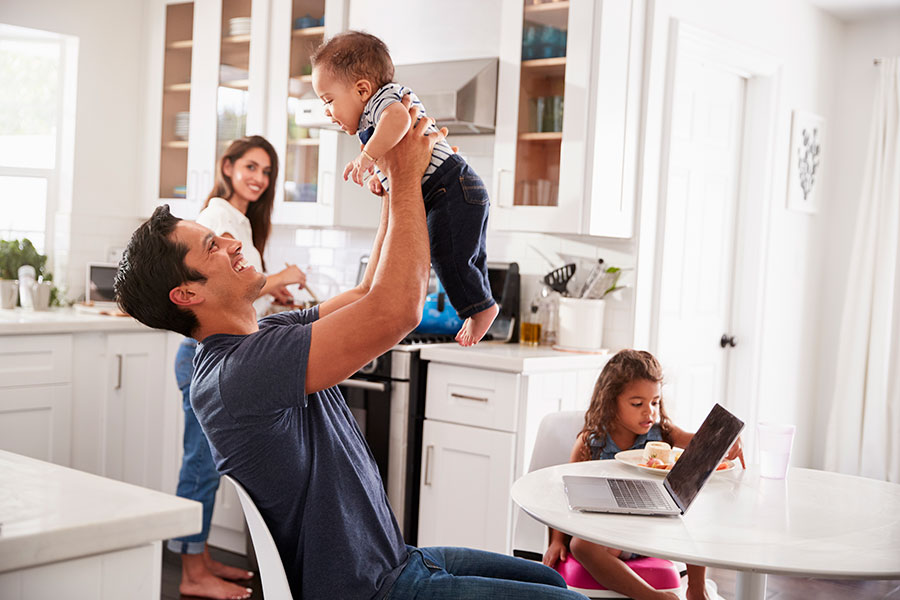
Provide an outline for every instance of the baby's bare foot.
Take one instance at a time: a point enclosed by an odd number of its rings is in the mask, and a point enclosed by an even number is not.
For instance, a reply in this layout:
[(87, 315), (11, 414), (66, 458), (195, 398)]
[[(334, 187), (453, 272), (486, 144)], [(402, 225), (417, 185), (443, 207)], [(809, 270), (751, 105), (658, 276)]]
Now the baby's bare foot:
[(179, 591), (181, 595), (215, 599), (216, 600), (244, 600), (250, 597), (252, 593), (251, 589), (230, 582), (210, 574), (189, 579), (183, 576), (179, 587)]
[(456, 341), (462, 346), (470, 346), (475, 344), (481, 340), (488, 330), (499, 312), (499, 307), (495, 304), (490, 307), (473, 315), (465, 320), (461, 328), (456, 337)]

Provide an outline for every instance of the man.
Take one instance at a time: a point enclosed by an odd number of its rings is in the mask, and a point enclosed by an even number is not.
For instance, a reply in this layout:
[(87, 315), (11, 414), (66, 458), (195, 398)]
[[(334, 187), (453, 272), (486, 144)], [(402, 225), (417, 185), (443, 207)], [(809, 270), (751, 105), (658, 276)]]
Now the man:
[(506, 589), (522, 598), (584, 598), (566, 589), (560, 575), (542, 565), (499, 555), (463, 549), (415, 549), (406, 546), (390, 508), (372, 455), (336, 385), (395, 344), (419, 322), (429, 275), (429, 247), (420, 182), (438, 135), (423, 136), (428, 123), (423, 118), (379, 164), (390, 180), (392, 195), (383, 201), (382, 215), (369, 264), (361, 285), (311, 309), (273, 315), (257, 323), (252, 305), (265, 279), (243, 260), (239, 241), (217, 237), (198, 224), (173, 218), (163, 206), (135, 232), (124, 254), (116, 280), (117, 301), (124, 310), (148, 326), (176, 331), (198, 339), (191, 402), (211, 446), (218, 470), (239, 480), (258, 506), (276, 541), (295, 598), (463, 598), (486, 597)]

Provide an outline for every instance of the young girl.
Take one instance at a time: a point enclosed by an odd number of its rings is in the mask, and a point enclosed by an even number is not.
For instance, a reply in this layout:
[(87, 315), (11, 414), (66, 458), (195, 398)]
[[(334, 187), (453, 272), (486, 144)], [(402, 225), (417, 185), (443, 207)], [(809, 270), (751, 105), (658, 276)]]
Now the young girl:
[[(175, 370), (177, 382), (182, 394), (185, 421), (183, 445), (184, 452), (176, 494), (203, 503), (202, 531), (198, 534), (168, 541), (167, 547), (182, 556), (182, 577), (179, 589), (180, 594), (208, 598), (237, 600), (250, 597), (250, 589), (227, 580), (249, 579), (253, 573), (214, 561), (208, 551), (207, 542), (219, 476), (214, 464), (206, 437), (199, 424), (190, 403), (190, 387), (197, 340), (185, 338), (176, 356)], [(260, 273), (264, 272), (263, 254), (270, 231), (274, 197), (273, 183), (277, 177), (278, 159), (275, 150), (267, 140), (259, 135), (235, 139), (218, 160), (215, 185), (196, 220), (219, 236), (230, 237), (242, 241), (242, 255)], [(295, 265), (289, 265), (284, 269), (268, 276), (255, 305), (258, 317), (269, 307), (269, 295), (279, 304), (292, 304), (293, 296), (285, 286), (292, 284), (305, 285), (306, 275)]]
[[(685, 448), (693, 436), (672, 423), (664, 409), (661, 394), (662, 370), (658, 361), (647, 351), (621, 350), (607, 363), (596, 382), (583, 429), (576, 439), (570, 458), (570, 462), (611, 459), (621, 450), (641, 449), (650, 441), (664, 441), (675, 447)], [(553, 566), (570, 552), (600, 584), (637, 600), (677, 599), (677, 593), (656, 591), (635, 574), (623, 561), (637, 557), (633, 553), (606, 547), (564, 534), (551, 528), (549, 546), (543, 558), (544, 565)], [(687, 600), (708, 600), (705, 585), (706, 567), (688, 565)], [(728, 452), (727, 459), (739, 458), (744, 463), (740, 437)]]
[[(377, 195), (390, 193), (386, 176), (375, 167), (377, 161), (401, 140), (411, 125), (409, 114), (401, 102), (407, 94), (420, 109), (420, 116), (427, 116), (419, 99), (409, 88), (393, 81), (394, 67), (386, 45), (375, 36), (360, 31), (346, 31), (324, 42), (312, 56), (312, 85), (317, 95), (325, 104), (325, 113), (349, 135), (358, 135), (363, 147), (359, 155), (344, 168), (344, 179), (351, 177), (356, 184), (363, 185), (366, 174), (374, 169), (377, 176), (368, 179), (369, 189)], [(493, 298), (488, 278), (485, 241), (489, 206), (489, 200), (484, 183), (471, 167), (443, 139), (434, 146), (430, 164), (422, 180), (433, 267), (457, 313), (464, 321), (455, 339), (463, 346), (470, 346), (482, 339), (498, 314), (499, 308)], [(438, 130), (431, 124), (429, 134)]]

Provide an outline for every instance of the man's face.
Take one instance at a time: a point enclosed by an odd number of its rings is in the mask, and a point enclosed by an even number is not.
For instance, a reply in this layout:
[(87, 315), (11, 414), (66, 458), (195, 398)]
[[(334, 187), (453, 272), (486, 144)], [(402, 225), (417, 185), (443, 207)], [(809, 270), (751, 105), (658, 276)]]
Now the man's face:
[(356, 134), (359, 124), (359, 120), (368, 97), (367, 89), (360, 89), (360, 85), (351, 83), (334, 76), (327, 68), (314, 68), (312, 74), (312, 85), (317, 96), (324, 102), (326, 115), (344, 131), (350, 135)]
[(196, 295), (210, 306), (235, 307), (256, 299), (266, 280), (265, 275), (259, 272), (245, 260), (241, 252), (242, 246), (241, 242), (232, 238), (216, 236), (207, 228), (192, 221), (183, 220), (178, 222), (172, 235), (174, 239), (188, 247), (188, 251), (185, 257), (185, 265), (201, 273), (207, 278), (206, 282), (192, 282), (188, 284)]

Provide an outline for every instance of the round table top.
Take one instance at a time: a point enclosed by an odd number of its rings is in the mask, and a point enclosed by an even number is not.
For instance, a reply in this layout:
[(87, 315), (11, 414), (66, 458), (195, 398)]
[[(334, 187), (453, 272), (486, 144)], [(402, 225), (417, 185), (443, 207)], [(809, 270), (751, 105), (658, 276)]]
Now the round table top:
[(900, 578), (900, 485), (817, 470), (791, 468), (785, 481), (761, 478), (756, 467), (713, 474), (684, 516), (660, 517), (576, 512), (568, 509), (562, 482), (562, 475), (601, 475), (638, 478), (653, 477), (634, 467), (612, 460), (563, 464), (532, 472), (517, 480), (511, 490), (513, 500), (535, 519), (566, 533), (610, 547), (688, 563), (743, 571), (813, 577), (889, 579)]

